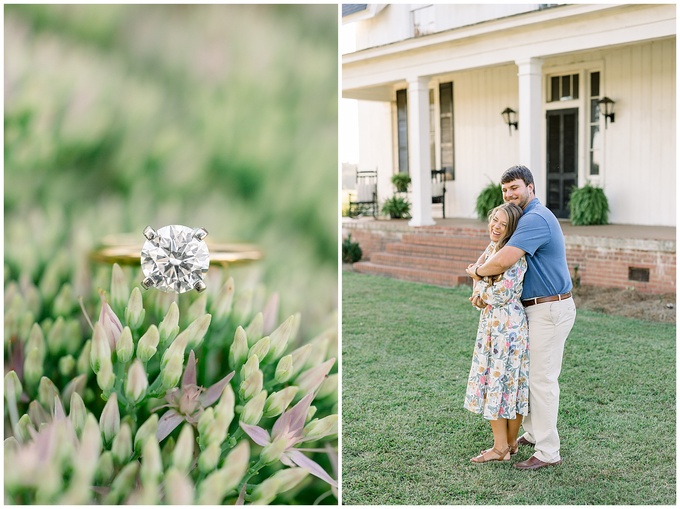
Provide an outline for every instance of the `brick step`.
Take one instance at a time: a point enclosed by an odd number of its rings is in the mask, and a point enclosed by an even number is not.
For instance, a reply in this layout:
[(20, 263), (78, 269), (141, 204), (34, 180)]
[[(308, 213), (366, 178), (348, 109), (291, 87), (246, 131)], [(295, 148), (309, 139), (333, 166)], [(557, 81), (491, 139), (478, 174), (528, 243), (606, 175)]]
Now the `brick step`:
[(456, 227), (436, 226), (420, 227), (418, 233), (419, 234), (427, 234), (466, 237), (474, 237), (487, 238), (488, 236), (486, 225), (480, 224), (480, 228), (464, 228)]
[(395, 242), (385, 246), (386, 252), (400, 255), (409, 256), (431, 258), (441, 258), (455, 260), (466, 261), (469, 263), (473, 262), (481, 255), (488, 244), (476, 248), (468, 247), (458, 247), (450, 246), (446, 247), (403, 243)]
[(433, 270), (459, 275), (465, 275), (465, 270), (470, 261), (466, 261), (440, 257), (435, 258), (418, 256), (411, 256), (392, 253), (382, 252), (380, 253), (374, 253), (371, 258), (371, 263), (378, 265), (383, 265)]
[(419, 234), (403, 234), (401, 241), (404, 243), (409, 244), (428, 245), (442, 247), (467, 247), (471, 249), (483, 249), (488, 245), (489, 241), (488, 235), (476, 237), (469, 237), (453, 235), (429, 235), (421, 233)]
[(378, 265), (371, 262), (358, 262), (353, 265), (356, 272), (384, 276), (404, 280), (429, 284), (438, 286), (449, 287), (457, 286), (463, 284), (467, 284), (467, 276), (463, 276), (439, 271), (382, 265)]

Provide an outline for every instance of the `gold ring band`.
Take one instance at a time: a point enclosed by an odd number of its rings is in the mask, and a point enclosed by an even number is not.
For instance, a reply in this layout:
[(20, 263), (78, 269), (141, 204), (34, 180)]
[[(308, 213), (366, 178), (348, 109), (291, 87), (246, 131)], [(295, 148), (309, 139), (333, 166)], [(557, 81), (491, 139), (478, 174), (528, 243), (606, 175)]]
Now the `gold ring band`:
[[(121, 265), (141, 265), (141, 251), (143, 242), (139, 242), (139, 237), (130, 235), (110, 235), (102, 239), (100, 246), (93, 250), (90, 257), (94, 261), (106, 263), (117, 263)], [(264, 256), (257, 246), (251, 244), (229, 243), (214, 243), (206, 242), (210, 255), (210, 264), (215, 263), (228, 265), (235, 264), (244, 264), (260, 260)]]
[(166, 292), (182, 293), (194, 290), (201, 292), (205, 291), (204, 275), (208, 272), (210, 265), (219, 265), (223, 267), (256, 261), (262, 258), (262, 254), (256, 246), (243, 244), (209, 243), (204, 240), (209, 233), (204, 227), (192, 228), (182, 225), (167, 225), (156, 230), (148, 225), (142, 233), (146, 241), (141, 244), (137, 237), (130, 234), (106, 236), (91, 254), (91, 258), (95, 261), (125, 265), (140, 266), (144, 275), (141, 285), (144, 289), (154, 288)]

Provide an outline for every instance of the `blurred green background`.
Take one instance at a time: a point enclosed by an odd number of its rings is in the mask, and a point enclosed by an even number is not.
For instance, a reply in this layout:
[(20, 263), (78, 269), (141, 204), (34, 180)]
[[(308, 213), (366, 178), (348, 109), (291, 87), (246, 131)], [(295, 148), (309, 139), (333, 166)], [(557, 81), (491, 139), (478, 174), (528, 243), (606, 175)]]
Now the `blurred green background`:
[(140, 232), (148, 224), (156, 228), (170, 223), (206, 227), (212, 239), (258, 243), (267, 256), (259, 267), (268, 291), (280, 294), (281, 317), (301, 310), (303, 326), (318, 332), (337, 307), (337, 102), (337, 5), (6, 5), (5, 20), (5, 282), (29, 276), (37, 282), (46, 264), (54, 257), (82, 261), (90, 248), (107, 233)]

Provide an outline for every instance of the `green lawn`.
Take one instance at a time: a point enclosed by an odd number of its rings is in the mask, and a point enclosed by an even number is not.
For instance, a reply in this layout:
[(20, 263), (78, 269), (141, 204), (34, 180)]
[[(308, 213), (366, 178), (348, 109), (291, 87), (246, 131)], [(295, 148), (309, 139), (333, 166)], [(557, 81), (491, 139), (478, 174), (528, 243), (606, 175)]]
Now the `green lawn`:
[(533, 450), (522, 447), (511, 463), (471, 464), (468, 459), (492, 443), (490, 426), (482, 417), (462, 409), (479, 313), (468, 303), (469, 289), (462, 287), (448, 289), (359, 274), (343, 272), (342, 411), (342, 498), (343, 504), (676, 504), (675, 326), (580, 311), (566, 345), (561, 380), (561, 405), (558, 425), (562, 442), (563, 466), (522, 473), (510, 465), (529, 457)]

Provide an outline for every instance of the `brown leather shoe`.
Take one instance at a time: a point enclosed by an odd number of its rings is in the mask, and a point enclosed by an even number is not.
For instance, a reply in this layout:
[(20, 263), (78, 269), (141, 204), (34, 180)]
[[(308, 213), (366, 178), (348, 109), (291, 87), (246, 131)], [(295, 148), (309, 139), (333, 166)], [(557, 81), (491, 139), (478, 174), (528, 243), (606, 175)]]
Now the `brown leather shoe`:
[(550, 463), (544, 462), (532, 455), (530, 458), (522, 462), (517, 463), (513, 465), (516, 468), (523, 470), (536, 470), (544, 467), (561, 465), (562, 461), (561, 459), (556, 462)]
[(522, 436), (523, 437), (518, 438), (517, 443), (518, 445), (534, 447), (535, 445), (535, 444), (530, 442), (527, 440)]

